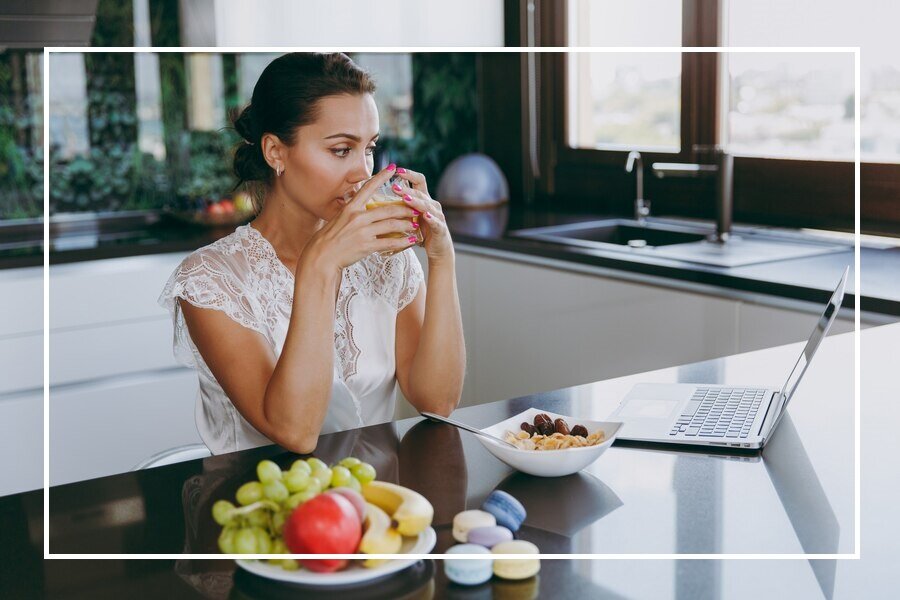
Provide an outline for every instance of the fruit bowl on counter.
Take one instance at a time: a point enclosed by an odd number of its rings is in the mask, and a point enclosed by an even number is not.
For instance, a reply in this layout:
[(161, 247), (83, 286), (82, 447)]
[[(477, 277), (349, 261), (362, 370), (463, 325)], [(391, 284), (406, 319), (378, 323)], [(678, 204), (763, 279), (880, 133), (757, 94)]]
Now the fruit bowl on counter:
[[(393, 483), (377, 480), (374, 467), (353, 457), (347, 457), (330, 467), (319, 458), (304, 459), (297, 459), (285, 471), (273, 460), (262, 460), (257, 467), (258, 479), (241, 484), (235, 495), (237, 505), (226, 499), (218, 500), (212, 507), (213, 520), (223, 527), (218, 537), (218, 549), (225, 554), (260, 554), (272, 556), (262, 560), (243, 558), (236, 560), (241, 569), (266, 578), (305, 585), (324, 586), (350, 585), (383, 577), (412, 566), (418, 559), (382, 559), (365, 557), (374, 554), (427, 554), (435, 547), (436, 534), (431, 525), (435, 511), (429, 501), (418, 492)], [(351, 554), (360, 556), (355, 560), (304, 558), (295, 560), (286, 554)]]
[(197, 205), (194, 210), (168, 210), (167, 214), (179, 221), (207, 227), (217, 227), (236, 226), (247, 222), (255, 213), (249, 194), (240, 191), (231, 198), (226, 197), (214, 200), (201, 200), (184, 203)]
[[(559, 477), (579, 472), (597, 460), (612, 444), (621, 426), (619, 422), (597, 421), (568, 416), (532, 408), (480, 431), (504, 440), (511, 434), (520, 438), (518, 442), (525, 446), (528, 441), (540, 435), (540, 440), (549, 443), (555, 438), (563, 440), (558, 445), (571, 442), (565, 436), (576, 432), (581, 433), (577, 426), (584, 428), (583, 445), (560, 448), (530, 449), (509, 446), (480, 436), (475, 437), (491, 454), (518, 471), (541, 477)], [(543, 421), (548, 421), (544, 430), (535, 429)], [(523, 427), (526, 423), (532, 431), (526, 431)]]

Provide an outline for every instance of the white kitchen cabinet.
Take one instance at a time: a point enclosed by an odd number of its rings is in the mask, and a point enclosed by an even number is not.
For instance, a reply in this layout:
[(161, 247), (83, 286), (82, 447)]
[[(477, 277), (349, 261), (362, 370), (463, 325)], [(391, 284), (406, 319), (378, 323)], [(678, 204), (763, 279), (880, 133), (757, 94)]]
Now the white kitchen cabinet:
[(196, 372), (178, 365), (173, 357), (173, 331), (170, 315), (156, 303), (168, 277), (187, 253), (174, 253), (65, 264), (50, 268), (50, 419), (51, 485), (126, 471), (154, 453), (184, 444), (199, 443), (193, 414), (198, 384)]
[(92, 384), (72, 385), (50, 392), (50, 480), (52, 486), (127, 471), (143, 460), (158, 452), (181, 445), (201, 443), (194, 421), (194, 410), (198, 385), (196, 374), (192, 370), (178, 369), (167, 372), (128, 376)]
[(50, 351), (50, 385), (54, 386), (132, 373), (178, 367), (173, 351), (173, 327), (171, 318), (160, 308), (161, 315), (155, 318), (78, 328), (52, 332)]
[(170, 275), (188, 253), (168, 253), (164, 254), (90, 261), (53, 266), (50, 270), (50, 326), (52, 333), (59, 330), (159, 318), (167, 313), (157, 304), (157, 299)]
[(43, 356), (43, 267), (0, 270), (0, 288), (3, 298), (3, 309), (0, 313), (0, 441), (0, 496), (42, 487), (43, 478), (43, 420), (42, 416)]
[(43, 487), (43, 391), (33, 391), (28, 393), (7, 395), (0, 397), (0, 438), (2, 442), (0, 456), (0, 497)]
[(489, 402), (596, 381), (608, 378), (732, 354), (737, 351), (737, 302), (708, 296), (488, 257), (475, 259), (473, 344), (479, 358), (474, 384), (474, 403)]
[[(816, 324), (824, 305), (820, 306), (811, 303), (809, 311), (803, 311), (743, 302), (739, 306), (738, 326), (739, 352), (746, 352), (801, 341), (808, 339)], [(841, 316), (833, 323), (829, 336), (854, 330), (854, 323), (851, 318)], [(861, 329), (872, 325), (861, 319)], [(817, 314), (814, 310), (820, 310)]]

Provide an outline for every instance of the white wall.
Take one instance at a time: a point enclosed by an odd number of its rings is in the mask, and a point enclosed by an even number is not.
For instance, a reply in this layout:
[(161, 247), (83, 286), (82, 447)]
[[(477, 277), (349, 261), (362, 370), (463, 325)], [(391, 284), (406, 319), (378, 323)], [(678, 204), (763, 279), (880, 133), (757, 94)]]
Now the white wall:
[[(244, 0), (214, 0), (215, 42), (217, 46), (321, 46), (325, 47), (400, 46), (503, 46), (503, 0), (381, 0), (269, 0), (262, 2), (248, 2)], [(183, 40), (185, 46), (191, 41)]]

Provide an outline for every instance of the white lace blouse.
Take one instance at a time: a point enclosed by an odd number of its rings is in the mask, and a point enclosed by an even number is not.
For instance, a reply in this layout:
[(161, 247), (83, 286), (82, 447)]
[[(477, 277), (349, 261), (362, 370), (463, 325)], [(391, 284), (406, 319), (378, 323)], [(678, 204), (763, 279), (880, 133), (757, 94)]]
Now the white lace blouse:
[[(257, 332), (269, 343), (278, 358), (285, 342), (293, 301), (294, 275), (280, 260), (271, 244), (251, 225), (243, 225), (227, 236), (193, 252), (177, 267), (167, 282), (158, 302), (172, 314), (174, 329), (174, 354), (179, 363), (198, 369), (199, 389), (195, 410), (195, 418), (200, 436), (214, 455), (272, 443), (241, 416), (214, 377), (191, 339), (177, 298), (183, 298), (197, 307), (219, 310), (241, 325)], [(395, 331), (397, 313), (413, 300), (424, 277), (421, 265), (411, 248), (389, 257), (375, 253), (343, 269), (336, 305), (334, 337), (334, 377), (328, 411), (321, 432), (328, 433), (392, 420), (399, 389), (395, 372)]]

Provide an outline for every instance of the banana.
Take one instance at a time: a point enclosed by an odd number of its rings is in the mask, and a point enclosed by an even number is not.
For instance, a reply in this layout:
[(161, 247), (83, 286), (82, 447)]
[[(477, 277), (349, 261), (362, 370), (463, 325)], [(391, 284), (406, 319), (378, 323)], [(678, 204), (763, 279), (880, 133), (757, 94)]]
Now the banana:
[[(395, 529), (391, 528), (391, 518), (379, 507), (370, 503), (366, 503), (365, 532), (360, 542), (359, 551), (368, 554), (393, 554), (399, 552), (402, 544), (402, 537)], [(363, 563), (363, 567), (370, 568), (386, 563), (388, 559), (366, 559)]]
[(416, 536), (431, 525), (434, 514), (433, 506), (425, 497), (413, 490), (391, 483), (376, 480), (362, 486), (362, 494), (366, 501), (377, 506), (385, 511), (396, 524), (396, 529), (402, 536)]

